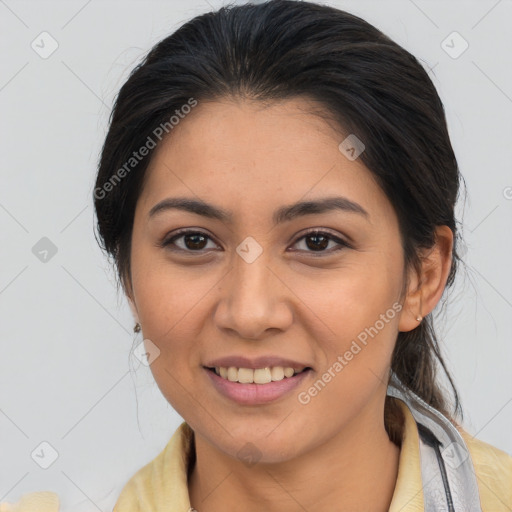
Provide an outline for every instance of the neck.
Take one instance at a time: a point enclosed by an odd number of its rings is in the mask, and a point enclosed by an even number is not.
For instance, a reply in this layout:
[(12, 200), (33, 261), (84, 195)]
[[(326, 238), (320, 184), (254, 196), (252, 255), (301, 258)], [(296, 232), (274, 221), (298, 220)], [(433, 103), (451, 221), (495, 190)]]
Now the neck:
[(380, 421), (359, 418), (345, 427), (327, 442), (290, 460), (277, 463), (259, 463), (249, 466), (221, 452), (203, 437), (195, 434), (196, 461), (189, 478), (189, 493), (192, 507), (199, 512), (212, 512), (220, 510), (235, 510), (241, 507), (247, 512), (259, 512), (263, 510), (270, 512), (295, 512), (301, 508), (308, 511), (321, 510), (335, 510), (339, 512), (359, 510), (388, 511), (392, 498), (397, 476), (400, 448), (390, 440), (384, 426), (383, 413)]

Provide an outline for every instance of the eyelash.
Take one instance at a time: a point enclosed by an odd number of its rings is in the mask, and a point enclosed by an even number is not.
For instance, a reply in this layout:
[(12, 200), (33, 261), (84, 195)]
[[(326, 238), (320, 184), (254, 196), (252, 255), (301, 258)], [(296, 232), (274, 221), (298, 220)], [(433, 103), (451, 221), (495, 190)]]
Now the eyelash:
[[(303, 252), (310, 253), (315, 257), (332, 254), (333, 253), (346, 248), (352, 248), (352, 246), (345, 241), (327, 231), (323, 231), (318, 229), (311, 229), (295, 240), (292, 245), (296, 244), (303, 239), (313, 235), (321, 235), (327, 237), (331, 241), (338, 243), (340, 247), (333, 250), (316, 251), (303, 251), (299, 250), (298, 252)], [(209, 235), (201, 231), (187, 229), (183, 229), (174, 234), (171, 238), (163, 240), (160, 245), (163, 248), (167, 248), (172, 245), (174, 241), (187, 235), (191, 235), (195, 234), (204, 236), (208, 239), (213, 240)], [(172, 251), (191, 253), (197, 253), (201, 254), (204, 250), (196, 251), (179, 248), (171, 248)]]

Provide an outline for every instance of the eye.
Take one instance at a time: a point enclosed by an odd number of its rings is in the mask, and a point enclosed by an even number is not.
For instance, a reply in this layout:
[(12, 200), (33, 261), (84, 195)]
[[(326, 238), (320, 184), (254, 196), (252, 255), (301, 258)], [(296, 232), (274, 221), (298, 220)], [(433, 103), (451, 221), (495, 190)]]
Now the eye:
[[(294, 245), (297, 244), (303, 240), (305, 240), (305, 247), (313, 250), (305, 250), (305, 252), (322, 253), (330, 254), (345, 248), (351, 247), (348, 243), (326, 231), (314, 230), (310, 230), (304, 235), (295, 241)], [(323, 250), (328, 246), (330, 242), (335, 242), (339, 247), (327, 251)]]
[[(175, 250), (189, 252), (200, 252), (205, 249), (206, 240), (211, 239), (209, 235), (200, 231), (192, 230), (181, 230), (170, 238), (165, 240), (161, 244), (162, 247), (166, 247), (174, 245), (177, 245), (177, 250), (173, 247), (170, 249)], [(175, 242), (183, 238), (183, 243), (181, 246)]]
[[(338, 237), (326, 231), (322, 231), (317, 229), (312, 229), (295, 241), (293, 246), (304, 240), (306, 249), (299, 249), (303, 252), (322, 253), (329, 254), (351, 246), (346, 242)], [(201, 231), (186, 229), (177, 232), (170, 238), (165, 240), (161, 243), (161, 247), (169, 247), (173, 250), (188, 252), (200, 252), (208, 250), (207, 241), (212, 239), (209, 235)], [(339, 247), (327, 251), (325, 250), (328, 246), (330, 242), (334, 242)], [(182, 243), (180, 244), (176, 243), (179, 239)]]

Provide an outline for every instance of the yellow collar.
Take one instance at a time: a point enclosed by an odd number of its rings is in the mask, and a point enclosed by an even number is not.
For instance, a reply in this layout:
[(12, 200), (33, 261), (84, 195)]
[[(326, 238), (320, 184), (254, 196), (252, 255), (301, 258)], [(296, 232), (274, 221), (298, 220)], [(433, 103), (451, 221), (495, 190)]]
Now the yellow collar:
[(396, 400), (400, 406), (404, 417), (404, 422), (397, 479), (390, 507), (389, 512), (409, 511), (414, 512), (424, 511), (424, 502), (422, 486), (419, 444), (419, 436), (416, 422), (409, 409), (405, 403), (400, 400)]

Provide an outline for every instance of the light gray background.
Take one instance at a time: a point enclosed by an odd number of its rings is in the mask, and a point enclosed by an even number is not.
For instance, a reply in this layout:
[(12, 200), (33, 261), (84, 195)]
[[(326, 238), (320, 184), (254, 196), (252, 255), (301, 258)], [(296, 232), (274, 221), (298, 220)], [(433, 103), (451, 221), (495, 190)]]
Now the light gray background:
[[(163, 398), (150, 373), (130, 352), (135, 338), (131, 313), (123, 297), (117, 297), (112, 270), (94, 240), (92, 195), (96, 165), (113, 99), (129, 72), (150, 47), (194, 15), (222, 6), (221, 0), (111, 1), (38, 1), (0, 0), (0, 40), (2, 47), (0, 77), (1, 132), (0, 241), (0, 501), (15, 501), (28, 491), (49, 490), (59, 493), (62, 510), (111, 510), (120, 491), (131, 475), (161, 451), (181, 420)], [(358, 0), (325, 2), (365, 18), (419, 58), (431, 75), (445, 105), (452, 142), (469, 191), (465, 209), (459, 202), (458, 215), (465, 225), (467, 276), (462, 268), (441, 335), (447, 359), (462, 396), (468, 432), (512, 454), (512, 270), (512, 143), (511, 1)], [(43, 30), (49, 32), (60, 46), (51, 56), (43, 60), (30, 46)], [(60, 454), (46, 471), (37, 465), (30, 455), (45, 440)], [(455, 30), (469, 43), (469, 48), (456, 59), (448, 55), (440, 44)], [(50, 238), (58, 252), (44, 263), (31, 250), (42, 237)]]

